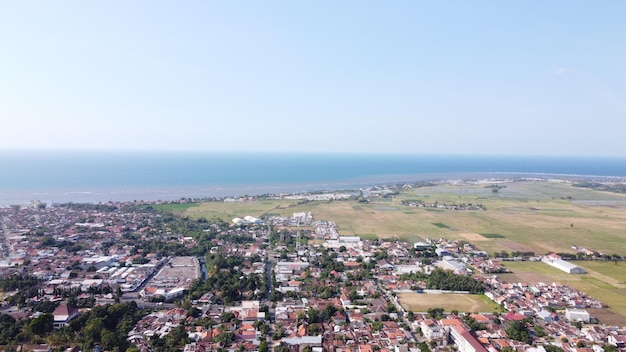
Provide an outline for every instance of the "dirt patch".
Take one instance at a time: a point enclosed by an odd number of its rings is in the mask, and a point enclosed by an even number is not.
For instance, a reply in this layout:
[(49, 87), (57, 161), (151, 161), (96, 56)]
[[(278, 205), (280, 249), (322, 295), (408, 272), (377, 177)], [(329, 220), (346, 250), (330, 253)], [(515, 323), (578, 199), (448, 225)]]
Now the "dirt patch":
[(455, 310), (465, 312), (488, 312), (492, 311), (491, 307), (482, 300), (480, 295), (460, 294), (431, 294), (409, 293), (399, 293), (398, 297), (403, 307), (415, 312), (426, 312), (428, 308), (439, 307), (444, 308), (445, 311), (450, 311)]
[(600, 309), (587, 309), (587, 310), (591, 316), (596, 318), (602, 323), (606, 325), (619, 326), (626, 326), (626, 318), (613, 312), (605, 308)]
[(498, 244), (511, 250), (511, 251), (518, 252), (532, 252), (536, 251), (534, 249), (516, 242), (509, 240), (498, 240)]
[(477, 233), (463, 232), (459, 233), (459, 235), (463, 237), (465, 239), (471, 242), (478, 242), (491, 240), (489, 238), (485, 238), (485, 237)]

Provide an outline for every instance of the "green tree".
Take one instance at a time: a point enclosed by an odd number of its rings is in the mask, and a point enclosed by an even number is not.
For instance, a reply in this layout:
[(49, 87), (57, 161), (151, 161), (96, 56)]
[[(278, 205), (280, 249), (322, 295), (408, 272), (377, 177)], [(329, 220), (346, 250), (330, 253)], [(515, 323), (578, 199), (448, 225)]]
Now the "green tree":
[(429, 352), (431, 351), (427, 343), (422, 341), (419, 345), (420, 352)]
[(41, 336), (49, 332), (53, 329), (54, 318), (52, 314), (48, 313), (44, 313), (35, 318), (31, 321), (29, 325), (29, 329), (33, 334)]
[(507, 333), (509, 338), (527, 343), (527, 344), (531, 344), (532, 340), (530, 336), (530, 333), (526, 325), (526, 320), (521, 320), (519, 321), (515, 321), (511, 323), (509, 327), (505, 330)]

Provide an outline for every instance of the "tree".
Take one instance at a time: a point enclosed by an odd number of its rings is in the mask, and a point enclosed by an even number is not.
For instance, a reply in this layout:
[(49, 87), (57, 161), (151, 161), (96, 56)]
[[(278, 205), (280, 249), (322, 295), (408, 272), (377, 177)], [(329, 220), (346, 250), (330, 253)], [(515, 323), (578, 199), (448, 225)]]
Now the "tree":
[(410, 321), (414, 321), (415, 319), (413, 311), (409, 311), (407, 314), (407, 319)]
[(202, 314), (202, 311), (199, 309), (195, 307), (191, 307), (188, 311), (188, 315), (192, 317), (197, 318)]
[(310, 324), (307, 328), (307, 334), (310, 336), (314, 336), (318, 335), (319, 331), (319, 326), (316, 324)]
[(0, 314), (0, 344), (9, 344), (15, 340), (20, 332), (20, 330), (17, 322), (14, 318), (7, 314)]
[(283, 336), (284, 338), (284, 331), (281, 327), (274, 332), (274, 333), (272, 337), (273, 340), (280, 340)]
[(531, 345), (532, 341), (529, 331), (524, 320), (519, 321), (515, 321), (511, 323), (509, 327), (505, 330), (510, 338), (515, 340), (524, 342)]
[(427, 343), (422, 341), (419, 345), (420, 352), (429, 352), (431, 351)]
[(428, 308), (427, 312), (429, 317), (432, 318), (437, 319), (441, 319), (443, 316), (444, 308)]
[(375, 321), (371, 324), (373, 332), (374, 331), (381, 331), (383, 329), (383, 325), (382, 322), (378, 321)]
[(31, 321), (29, 325), (29, 330), (33, 333), (37, 335), (42, 336), (48, 332), (52, 331), (53, 327), (54, 319), (53, 315), (49, 313), (45, 313), (40, 315), (36, 318)]
[(264, 341), (261, 341), (258, 347), (258, 352), (268, 352), (269, 350), (267, 341), (263, 340)]

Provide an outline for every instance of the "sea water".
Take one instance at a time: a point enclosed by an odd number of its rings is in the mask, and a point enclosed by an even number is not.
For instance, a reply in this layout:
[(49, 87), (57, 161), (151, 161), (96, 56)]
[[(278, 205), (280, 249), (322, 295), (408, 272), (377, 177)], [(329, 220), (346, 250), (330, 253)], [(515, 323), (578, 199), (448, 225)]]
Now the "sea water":
[(215, 197), (323, 190), (354, 189), (378, 184), (435, 180), (443, 179), (540, 176), (573, 177), (626, 177), (626, 158), (447, 155), (306, 153), (183, 152), (40, 151), (0, 151), (0, 207), (12, 204), (25, 204), (33, 200), (48, 202), (96, 202), (142, 200), (169, 200), (191, 197)]

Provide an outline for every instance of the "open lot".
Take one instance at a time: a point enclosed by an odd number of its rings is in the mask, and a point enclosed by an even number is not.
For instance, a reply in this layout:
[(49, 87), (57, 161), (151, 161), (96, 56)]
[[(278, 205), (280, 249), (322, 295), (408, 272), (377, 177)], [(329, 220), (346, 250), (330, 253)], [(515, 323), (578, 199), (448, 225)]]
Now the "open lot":
[(450, 312), (454, 310), (461, 312), (493, 312), (493, 307), (489, 303), (487, 298), (483, 295), (459, 294), (432, 294), (410, 293), (398, 293), (397, 296), (402, 306), (406, 309), (415, 312), (425, 312), (430, 308), (444, 308), (445, 312)]

